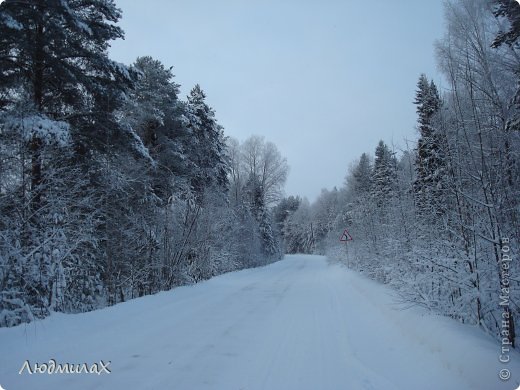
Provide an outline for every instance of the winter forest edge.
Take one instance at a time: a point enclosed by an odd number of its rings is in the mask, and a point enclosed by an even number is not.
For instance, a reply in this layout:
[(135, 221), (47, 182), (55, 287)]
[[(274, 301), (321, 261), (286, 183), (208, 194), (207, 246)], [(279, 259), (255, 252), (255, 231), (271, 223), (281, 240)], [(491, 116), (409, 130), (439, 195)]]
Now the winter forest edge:
[[(435, 46), (436, 57), (447, 86), (441, 89), (425, 75), (420, 75), (413, 102), (417, 109), (418, 140), (403, 150), (380, 141), (373, 156), (364, 152), (349, 168), (342, 188), (323, 191), (314, 204), (298, 196), (284, 197), (283, 188), (289, 172), (288, 163), (274, 144), (257, 135), (241, 143), (225, 135), (199, 84), (182, 100), (171, 68), (150, 57), (140, 57), (129, 66), (113, 62), (107, 54), (110, 41), (124, 36), (117, 24), (122, 15), (112, 0), (94, 0), (87, 2), (49, 0), (45, 2), (3, 2), (0, 11), (0, 326), (13, 326), (48, 316), (53, 312), (77, 313), (93, 310), (206, 279), (230, 271), (264, 265), (279, 259), (286, 253), (322, 254), (395, 289), (405, 305), (419, 305), (462, 322), (477, 325), (492, 336), (515, 343), (515, 326), (520, 314), (520, 268), (517, 261), (504, 262), (504, 258), (518, 259), (520, 230), (520, 55), (520, 5), (514, 0), (453, 0), (446, 3), (445, 35)], [(338, 241), (345, 227), (355, 239), (346, 245)]]

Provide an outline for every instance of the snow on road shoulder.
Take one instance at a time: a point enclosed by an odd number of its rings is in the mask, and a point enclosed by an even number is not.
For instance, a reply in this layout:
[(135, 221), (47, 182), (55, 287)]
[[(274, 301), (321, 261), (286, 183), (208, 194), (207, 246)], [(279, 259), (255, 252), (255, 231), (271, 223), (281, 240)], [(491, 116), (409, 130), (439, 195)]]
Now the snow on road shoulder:
[[(452, 319), (446, 317), (435, 315), (420, 307), (405, 308), (401, 305), (392, 290), (350, 270), (346, 270), (349, 288), (351, 295), (358, 294), (366, 305), (371, 306), (365, 311), (381, 314), (386, 322), (385, 329), (377, 332), (383, 332), (387, 341), (391, 337), (389, 333), (390, 329), (397, 330), (393, 348), (403, 344), (408, 344), (410, 349), (409, 354), (418, 358), (417, 366), (421, 366), (418, 353), (426, 354), (446, 369), (446, 372), (462, 379), (467, 385), (467, 389), (516, 389), (520, 382), (520, 354), (515, 350), (507, 354), (511, 360), (506, 364), (500, 362), (501, 347), (498, 341), (487, 335), (478, 327), (460, 323)], [(500, 380), (499, 373), (503, 368), (511, 372), (511, 378), (506, 381)], [(412, 364), (410, 371), (416, 370)], [(444, 378), (439, 378), (438, 386)], [(416, 375), (420, 377), (421, 373), (417, 371)], [(340, 265), (334, 265), (341, 268), (345, 268)], [(452, 388), (441, 386), (437, 388)], [(449, 387), (449, 382), (444, 385)]]
[[(251, 390), (430, 389), (514, 389), (520, 376), (519, 358), (517, 352), (510, 354), (513, 360), (505, 366), (499, 363), (499, 344), (475, 328), (429, 314), (419, 309), (400, 310), (387, 287), (379, 285), (338, 265), (330, 265), (324, 257), (295, 255), (265, 267), (226, 274), (197, 285), (184, 287), (93, 312), (75, 315), (55, 314), (45, 320), (0, 331), (0, 383), (6, 390), (29, 389), (125, 389), (130, 388), (195, 390), (200, 389)], [(54, 358), (57, 363), (95, 363), (101, 360), (110, 361), (111, 374), (18, 374), (24, 362), (44, 363)], [(508, 382), (501, 382), (497, 375), (500, 368), (509, 368), (513, 376)]]

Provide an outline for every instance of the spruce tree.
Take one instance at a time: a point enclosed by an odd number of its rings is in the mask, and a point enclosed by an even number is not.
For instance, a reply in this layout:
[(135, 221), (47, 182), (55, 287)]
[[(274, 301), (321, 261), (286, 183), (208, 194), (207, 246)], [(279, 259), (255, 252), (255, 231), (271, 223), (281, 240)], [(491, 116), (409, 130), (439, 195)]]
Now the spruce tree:
[(441, 107), (441, 100), (439, 96), (437, 88), (433, 81), (429, 82), (423, 73), (419, 78), (418, 87), (416, 94), (416, 98), (414, 102), (417, 106), (418, 120), (418, 128), (420, 135), (417, 146), (417, 152), (415, 165), (416, 177), (413, 187), (419, 212), (423, 215), (428, 213), (434, 216), (443, 215), (445, 203), (442, 200), (446, 190), (445, 186), (446, 170), (446, 159), (444, 151), (444, 138), (440, 131), (434, 124), (434, 117)]
[[(515, 0), (494, 0), (495, 8), (494, 13), (495, 17), (499, 18), (502, 17), (507, 19), (509, 23), (509, 29), (506, 31), (500, 31), (495, 38), (491, 46), (497, 48), (505, 44), (511, 46), (514, 50), (518, 50), (520, 43), (519, 44), (520, 30), (520, 3)], [(513, 108), (511, 118), (508, 118), (506, 125), (506, 129), (520, 131), (520, 66), (516, 66), (515, 72), (517, 77), (517, 81), (516, 90), (513, 98), (510, 103)], [(510, 147), (508, 139), (506, 142), (506, 152), (509, 154)], [(510, 184), (512, 184), (511, 174), (509, 172)]]
[(372, 197), (379, 208), (385, 208), (395, 195), (397, 179), (396, 170), (396, 161), (393, 154), (385, 143), (381, 140), (380, 140), (375, 152), (375, 156), (371, 189)]
[(253, 174), (251, 174), (246, 184), (243, 192), (246, 194), (250, 210), (258, 225), (258, 232), (262, 242), (263, 254), (269, 259), (273, 258), (279, 254), (278, 244), (273, 231), (271, 216), (265, 204), (264, 193), (261, 182), (257, 176)]
[(196, 85), (191, 91), (187, 100), (186, 110), (187, 126), (193, 137), (193, 143), (190, 150), (195, 172), (192, 176), (191, 184), (198, 200), (201, 200), (205, 190), (212, 186), (217, 186), (225, 189), (228, 185), (228, 173), (229, 167), (225, 141), (223, 133), (223, 128), (217, 123), (214, 110), (206, 103), (206, 96), (200, 86)]
[(357, 195), (365, 195), (369, 193), (371, 187), (372, 181), (371, 175), (373, 168), (369, 156), (365, 153), (363, 153), (360, 158), (358, 165), (354, 169), (352, 174), (353, 178), (353, 189)]

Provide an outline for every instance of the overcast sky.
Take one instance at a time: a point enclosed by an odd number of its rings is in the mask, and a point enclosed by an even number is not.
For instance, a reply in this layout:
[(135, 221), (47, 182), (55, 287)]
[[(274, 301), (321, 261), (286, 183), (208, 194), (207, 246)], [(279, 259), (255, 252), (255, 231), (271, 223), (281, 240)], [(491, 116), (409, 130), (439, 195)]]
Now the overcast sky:
[(418, 76), (423, 72), (441, 84), (434, 57), (433, 43), (443, 35), (443, 9), (441, 0), (266, 0), (261, 1), (231, 0), (115, 0), (124, 13), (120, 23), (127, 37), (112, 44), (111, 55), (116, 60), (130, 65), (138, 56), (149, 55), (160, 60), (167, 66), (172, 66), (184, 98), (194, 84), (199, 83), (206, 92), (208, 102), (215, 110), (220, 124), (224, 126), (226, 134), (242, 141), (252, 134), (258, 134), (275, 143), (291, 167), (286, 189), (287, 194), (306, 196), (312, 202), (323, 189), (342, 185), (348, 166), (364, 152), (372, 154), (379, 139), (403, 148), (406, 140), (416, 140), (414, 95)]

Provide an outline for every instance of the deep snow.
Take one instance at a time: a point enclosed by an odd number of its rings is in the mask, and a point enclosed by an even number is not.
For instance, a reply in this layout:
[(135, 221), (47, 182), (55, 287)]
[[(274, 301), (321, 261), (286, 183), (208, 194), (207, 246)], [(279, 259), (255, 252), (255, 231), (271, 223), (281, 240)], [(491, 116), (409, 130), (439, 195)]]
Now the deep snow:
[[(520, 359), (517, 353), (511, 354), (513, 361), (506, 365), (499, 363), (499, 344), (476, 328), (428, 314), (419, 309), (402, 310), (394, 301), (391, 291), (319, 256), (295, 255), (265, 267), (226, 274), (206, 282), (142, 298), (94, 312), (75, 315), (55, 314), (45, 320), (0, 331), (0, 385), (7, 390), (32, 389), (166, 389), (279, 390), (438, 389), (515, 389), (520, 379)], [(35, 363), (44, 363), (54, 358), (58, 363), (97, 363), (100, 359), (110, 362), (111, 374), (37, 374), (19, 373), (25, 360)], [(507, 383), (497, 378), (500, 368), (508, 368), (513, 376)]]

